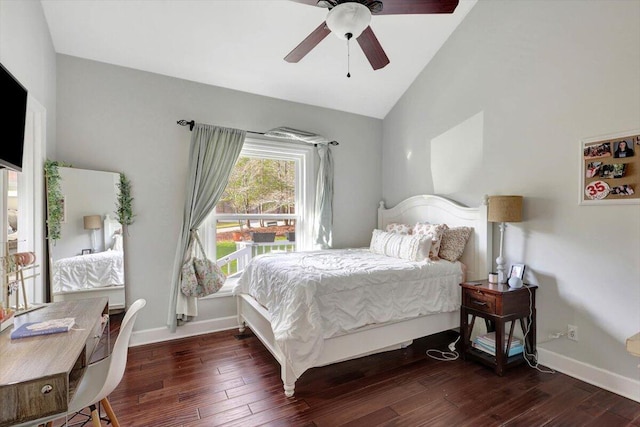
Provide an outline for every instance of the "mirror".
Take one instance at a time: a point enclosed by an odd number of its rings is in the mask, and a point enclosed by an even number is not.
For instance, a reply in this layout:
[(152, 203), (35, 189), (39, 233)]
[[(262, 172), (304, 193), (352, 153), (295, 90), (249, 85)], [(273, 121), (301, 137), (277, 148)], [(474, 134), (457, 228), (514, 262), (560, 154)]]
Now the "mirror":
[(104, 296), (108, 296), (110, 310), (125, 309), (125, 284), (123, 228), (116, 218), (116, 212), (119, 192), (120, 174), (116, 173), (56, 166), (51, 170), (47, 170), (49, 249), (49, 265), (52, 302)]

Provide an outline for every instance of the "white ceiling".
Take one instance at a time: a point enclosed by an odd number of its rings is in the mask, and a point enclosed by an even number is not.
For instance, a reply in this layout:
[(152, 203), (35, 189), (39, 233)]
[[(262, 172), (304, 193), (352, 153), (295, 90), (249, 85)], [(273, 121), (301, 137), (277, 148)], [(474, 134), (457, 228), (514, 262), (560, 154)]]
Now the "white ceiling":
[(292, 49), (325, 20), (327, 9), (282, 0), (41, 0), (56, 52), (212, 85), (379, 118), (386, 115), (478, 0), (462, 0), (452, 15), (397, 15), (373, 16), (371, 26), (391, 62), (381, 70), (373, 70), (356, 42), (351, 45), (351, 79), (347, 78), (347, 43), (331, 34), (296, 65), (282, 60)]

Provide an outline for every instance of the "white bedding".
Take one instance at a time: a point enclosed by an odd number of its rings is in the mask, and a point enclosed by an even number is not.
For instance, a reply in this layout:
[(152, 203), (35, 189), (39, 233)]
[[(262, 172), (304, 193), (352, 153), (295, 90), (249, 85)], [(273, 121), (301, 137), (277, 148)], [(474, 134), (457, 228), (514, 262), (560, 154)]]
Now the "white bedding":
[(123, 251), (108, 250), (103, 252), (60, 259), (54, 262), (53, 269), (53, 292), (64, 292), (111, 286), (120, 286), (124, 285), (124, 272)]
[(460, 305), (460, 295), (459, 284), (462, 280), (462, 264), (458, 262), (439, 261), (414, 262), (372, 253), (367, 249), (322, 250), (320, 251), (267, 254), (254, 258), (242, 275), (234, 289), (234, 294), (245, 293), (252, 295), (257, 301), (269, 310), (275, 340), (290, 364), (297, 378), (307, 369), (314, 366), (322, 350), (323, 340), (371, 324), (401, 320), (423, 315), (458, 310)]

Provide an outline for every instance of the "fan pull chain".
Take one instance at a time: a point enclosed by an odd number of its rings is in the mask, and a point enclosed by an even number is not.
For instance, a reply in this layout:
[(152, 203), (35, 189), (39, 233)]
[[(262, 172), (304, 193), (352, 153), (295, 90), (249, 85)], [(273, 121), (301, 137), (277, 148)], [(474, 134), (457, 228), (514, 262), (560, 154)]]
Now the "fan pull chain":
[(350, 40), (352, 37), (352, 33), (348, 33), (346, 34), (347, 42), (347, 69), (348, 67), (347, 77), (349, 78), (351, 77), (350, 72)]

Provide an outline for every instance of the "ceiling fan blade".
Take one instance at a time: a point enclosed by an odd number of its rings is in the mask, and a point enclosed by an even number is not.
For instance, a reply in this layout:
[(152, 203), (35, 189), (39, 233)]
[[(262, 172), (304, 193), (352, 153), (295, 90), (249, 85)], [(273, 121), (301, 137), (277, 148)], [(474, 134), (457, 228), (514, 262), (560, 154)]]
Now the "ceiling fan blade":
[(390, 61), (369, 25), (357, 39), (358, 43), (362, 49), (374, 70), (377, 70), (384, 67), (390, 63)]
[(328, 35), (331, 31), (327, 27), (325, 21), (319, 26), (297, 46), (284, 58), (287, 62), (294, 63), (298, 62), (306, 55)]
[(306, 4), (308, 5), (317, 6), (318, 0), (289, 0), (298, 3)]
[(383, 6), (382, 11), (375, 13), (379, 15), (408, 14), (444, 14), (453, 13), (459, 2), (458, 0), (383, 0)]

